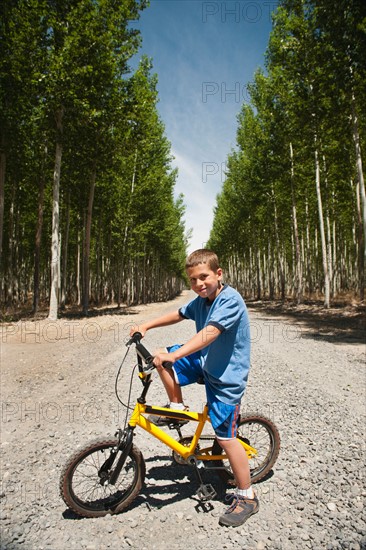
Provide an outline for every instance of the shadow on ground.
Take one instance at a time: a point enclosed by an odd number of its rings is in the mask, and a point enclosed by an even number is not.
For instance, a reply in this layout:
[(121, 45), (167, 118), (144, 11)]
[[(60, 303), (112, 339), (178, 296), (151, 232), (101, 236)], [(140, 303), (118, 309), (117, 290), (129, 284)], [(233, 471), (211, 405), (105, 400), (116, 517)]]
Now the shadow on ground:
[(304, 303), (299, 305), (289, 302), (281, 302), (277, 301), (269, 302), (261, 301), (259, 302), (247, 302), (248, 309), (255, 311), (268, 319), (270, 317), (277, 319), (281, 318), (284, 322), (294, 322), (301, 330), (301, 337), (306, 338), (325, 341), (333, 343), (366, 344), (366, 304), (346, 305), (342, 303), (334, 304), (331, 308), (327, 309), (319, 302)]
[[(224, 502), (227, 494), (233, 492), (233, 487), (228, 484), (224, 483), (215, 470), (208, 468), (200, 471), (203, 483), (212, 485), (213, 489), (216, 491), (216, 495), (211, 499), (207, 500), (202, 500), (196, 495), (200, 484), (193, 468), (188, 465), (180, 465), (171, 460), (169, 456), (155, 456), (150, 457), (145, 460), (147, 468), (146, 473), (145, 484), (135, 499), (126, 509), (126, 511), (143, 508), (144, 511), (150, 511), (163, 508), (169, 505), (185, 500), (190, 499), (196, 502), (194, 509), (197, 514), (203, 514), (211, 512), (214, 508), (213, 502), (217, 501)], [(62, 514), (64, 519), (71, 520), (79, 520), (83, 518), (67, 508)], [(272, 469), (265, 477), (256, 484), (257, 486), (271, 478), (274, 474)]]
[[(320, 301), (314, 301), (298, 304), (288, 301), (247, 301), (248, 308), (262, 314), (266, 317), (280, 318), (286, 322), (292, 322), (296, 324), (296, 328), (300, 328), (302, 332), (300, 337), (326, 341), (333, 343), (366, 344), (366, 305), (364, 301), (355, 305), (347, 302), (341, 302), (333, 303), (331, 308), (326, 309)], [(102, 307), (90, 307), (87, 315), (84, 314), (80, 307), (68, 308), (59, 312), (59, 319), (71, 319), (94, 318), (111, 315), (118, 316), (137, 315), (140, 309), (139, 305), (128, 306), (107, 305)], [(48, 309), (44, 308), (40, 310), (36, 317), (26, 308), (0, 314), (0, 322), (16, 322), (20, 320), (36, 320), (47, 319)]]
[[(134, 315), (139, 313), (138, 306), (122, 306), (112, 305), (114, 306), (96, 307), (91, 307), (86, 315), (79, 307), (68, 308), (58, 312), (58, 320), (69, 319), (73, 320), (78, 319), (84, 319), (93, 318), (111, 315), (119, 316)], [(38, 321), (47, 319), (49, 312), (49, 310), (45, 308), (39, 310), (36, 315), (30, 310), (20, 308), (18, 309), (10, 309), (5, 312), (0, 313), (0, 323), (6, 323), (22, 321)]]

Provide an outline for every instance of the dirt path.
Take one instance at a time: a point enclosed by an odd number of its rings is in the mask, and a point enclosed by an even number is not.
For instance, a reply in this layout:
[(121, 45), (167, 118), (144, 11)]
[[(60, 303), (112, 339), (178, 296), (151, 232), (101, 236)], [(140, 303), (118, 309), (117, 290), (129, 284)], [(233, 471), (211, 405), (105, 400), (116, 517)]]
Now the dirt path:
[[(92, 316), (86, 319), (65, 318), (55, 323), (22, 321), (2, 327), (1, 358), (1, 382), (2, 416), (1, 420), (2, 478), (1, 492), (2, 550), (15, 548), (61, 550), (68, 548), (95, 550), (113, 548), (183, 549), (230, 548), (260, 549), (366, 548), (365, 483), (363, 476), (365, 462), (365, 346), (361, 320), (340, 310), (328, 317), (305, 308), (300, 315), (294, 311), (266, 310), (261, 304), (250, 308), (252, 331), (252, 369), (243, 409), (261, 411), (275, 421), (281, 433), (282, 451), (271, 478), (257, 486), (262, 509), (241, 528), (231, 529), (219, 527), (217, 517), (223, 509), (222, 499), (225, 490), (216, 479), (219, 497), (202, 508), (195, 496), (196, 484), (193, 472), (186, 466), (172, 466), (169, 454), (159, 443), (138, 434), (135, 441), (144, 454), (147, 467), (146, 485), (132, 507), (121, 515), (91, 520), (78, 520), (65, 506), (58, 494), (58, 479), (62, 465), (70, 453), (98, 435), (112, 435), (124, 418), (124, 411), (114, 397), (114, 378), (125, 351), (124, 343), (131, 325), (178, 307), (192, 295), (187, 292), (171, 303), (157, 304)], [(151, 332), (145, 338), (147, 347), (153, 349), (163, 344), (186, 341), (194, 332), (194, 327), (189, 322)], [(200, 407), (204, 399), (201, 386), (186, 389), (185, 397), (192, 409)], [(129, 356), (119, 390), (126, 395), (133, 358)], [(157, 380), (151, 394), (157, 403), (165, 403), (165, 394)]]

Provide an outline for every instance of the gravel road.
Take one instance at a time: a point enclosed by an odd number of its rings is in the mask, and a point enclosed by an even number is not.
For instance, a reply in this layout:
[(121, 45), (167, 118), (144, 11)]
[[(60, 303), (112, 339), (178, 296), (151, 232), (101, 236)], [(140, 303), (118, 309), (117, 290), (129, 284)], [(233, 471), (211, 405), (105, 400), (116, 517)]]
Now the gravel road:
[[(308, 549), (366, 549), (365, 476), (365, 346), (361, 336), (335, 330), (320, 315), (314, 323), (285, 315), (274, 315), (259, 307), (250, 307), (253, 349), (251, 374), (243, 406), (245, 412), (262, 412), (276, 423), (281, 435), (281, 451), (272, 476), (256, 485), (261, 510), (240, 528), (219, 527), (218, 517), (225, 507), (223, 500), (225, 489), (214, 475), (210, 481), (219, 492), (216, 499), (202, 506), (194, 494), (197, 488), (194, 472), (187, 466), (173, 465), (167, 448), (138, 430), (134, 443), (143, 451), (147, 469), (146, 483), (139, 496), (127, 511), (115, 516), (93, 519), (80, 519), (65, 506), (58, 493), (60, 470), (68, 457), (78, 447), (99, 436), (112, 435), (124, 419), (124, 410), (114, 395), (115, 376), (126, 348), (124, 344), (130, 325), (177, 308), (191, 296), (187, 291), (173, 302), (140, 307), (114, 313), (108, 310), (86, 319), (64, 318), (57, 322), (31, 321), (2, 326), (1, 377), (2, 415), (1, 419), (2, 483), (0, 490), (1, 549), (50, 550), (96, 550), (128, 548), (143, 550), (224, 549), (262, 550), (267, 549), (299, 550)], [(152, 350), (164, 344), (183, 342), (195, 333), (193, 324), (188, 321), (175, 326), (149, 332), (143, 343)], [(192, 411), (205, 400), (202, 386), (190, 386), (183, 394)], [(126, 361), (120, 386), (121, 396), (126, 399), (133, 358), (131, 353)], [(155, 380), (149, 396), (158, 405), (167, 401), (160, 380)], [(183, 430), (188, 436), (190, 429), (188, 424)]]

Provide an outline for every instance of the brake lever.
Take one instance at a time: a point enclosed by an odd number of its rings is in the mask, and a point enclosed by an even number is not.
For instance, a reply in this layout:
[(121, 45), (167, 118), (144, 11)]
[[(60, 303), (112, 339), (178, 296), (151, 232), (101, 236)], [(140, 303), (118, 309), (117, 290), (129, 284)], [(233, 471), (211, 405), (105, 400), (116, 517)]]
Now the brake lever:
[(144, 373), (148, 373), (155, 369), (157, 367), (153, 364), (152, 360), (151, 362), (147, 363), (146, 367), (143, 367), (143, 371)]

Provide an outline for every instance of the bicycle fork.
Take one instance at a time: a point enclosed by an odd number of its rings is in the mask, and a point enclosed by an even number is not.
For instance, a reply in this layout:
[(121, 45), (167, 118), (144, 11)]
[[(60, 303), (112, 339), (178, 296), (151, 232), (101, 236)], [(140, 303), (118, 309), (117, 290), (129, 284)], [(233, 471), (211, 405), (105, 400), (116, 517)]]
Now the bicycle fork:
[[(100, 483), (103, 485), (107, 479), (109, 484), (114, 485), (117, 481), (123, 467), (132, 447), (133, 437), (134, 428), (128, 427), (124, 433), (120, 430), (115, 434), (118, 435), (118, 444), (116, 450), (112, 452), (108, 458), (104, 463), (98, 472), (98, 475), (100, 479)], [(118, 451), (122, 451), (115, 468), (109, 478), (108, 473), (112, 466), (117, 455)]]

